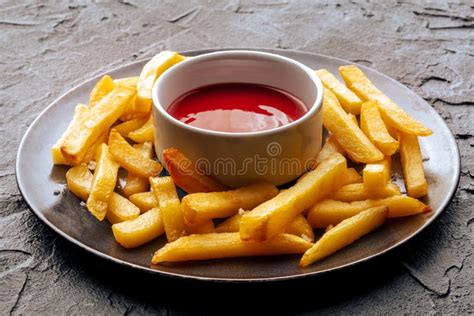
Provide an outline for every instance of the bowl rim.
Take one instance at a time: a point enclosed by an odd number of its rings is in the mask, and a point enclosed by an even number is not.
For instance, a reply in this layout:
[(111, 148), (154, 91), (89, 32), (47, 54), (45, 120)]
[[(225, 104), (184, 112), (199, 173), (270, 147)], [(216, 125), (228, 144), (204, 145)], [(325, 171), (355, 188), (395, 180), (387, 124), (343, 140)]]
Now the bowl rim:
[[(289, 130), (302, 124), (318, 113), (321, 109), (324, 90), (321, 81), (314, 70), (295, 60), (281, 55), (261, 51), (245, 50), (228, 50), (208, 53), (188, 58), (181, 62), (167, 69), (155, 82), (152, 89), (152, 106), (154, 112), (158, 111), (162, 116), (171, 123), (187, 130), (198, 133), (210, 136), (217, 136), (233, 138), (249, 138), (257, 136), (264, 136), (271, 135)], [(227, 132), (210, 130), (189, 125), (175, 118), (165, 110), (158, 99), (158, 90), (163, 81), (175, 70), (188, 66), (193, 63), (211, 60), (217, 60), (221, 58), (227, 58), (232, 56), (245, 57), (257, 56), (288, 63), (303, 70), (308, 76), (315, 86), (317, 92), (315, 100), (311, 107), (303, 116), (288, 124), (271, 129), (253, 132)]]

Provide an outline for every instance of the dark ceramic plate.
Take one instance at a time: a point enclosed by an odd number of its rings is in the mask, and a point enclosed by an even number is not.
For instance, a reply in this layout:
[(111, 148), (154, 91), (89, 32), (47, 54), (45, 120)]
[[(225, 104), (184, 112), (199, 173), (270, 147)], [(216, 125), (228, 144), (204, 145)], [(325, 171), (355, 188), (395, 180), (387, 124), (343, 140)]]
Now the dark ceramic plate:
[[(422, 230), (438, 216), (448, 204), (457, 187), (460, 171), (460, 158), (454, 137), (443, 120), (430, 105), (413, 92), (394, 80), (370, 68), (360, 66), (377, 86), (409, 113), (434, 131), (432, 136), (420, 139), (425, 162), (425, 170), (429, 185), (429, 194), (424, 200), (434, 209), (431, 213), (389, 221), (381, 228), (348, 247), (320, 262), (303, 269), (298, 268), (299, 256), (280, 256), (274, 257), (229, 259), (151, 266), (150, 261), (153, 252), (164, 244), (164, 238), (160, 238), (148, 244), (133, 250), (126, 250), (115, 242), (108, 221), (99, 222), (80, 205), (79, 200), (65, 189), (65, 167), (53, 166), (50, 156), (50, 148), (64, 131), (73, 114), (75, 105), (80, 102), (87, 102), (90, 91), (100, 76), (93, 78), (69, 91), (47, 107), (31, 125), (24, 137), (19, 148), (16, 166), (18, 186), (26, 201), (34, 213), (49, 226), (64, 237), (83, 248), (99, 256), (130, 267), (154, 273), (192, 279), (223, 281), (265, 281), (300, 278), (335, 270), (364, 261), (384, 253), (410, 239)], [(337, 67), (351, 62), (322, 55), (286, 50), (264, 50), (295, 59), (314, 69), (326, 68), (337, 75)], [(141, 61), (115, 69), (108, 74), (116, 78), (138, 75), (145, 61)], [(185, 51), (184, 55), (198, 55), (216, 50)], [(399, 172), (400, 168), (395, 162), (394, 167), (395, 172)], [(403, 187), (399, 176), (398, 183)]]

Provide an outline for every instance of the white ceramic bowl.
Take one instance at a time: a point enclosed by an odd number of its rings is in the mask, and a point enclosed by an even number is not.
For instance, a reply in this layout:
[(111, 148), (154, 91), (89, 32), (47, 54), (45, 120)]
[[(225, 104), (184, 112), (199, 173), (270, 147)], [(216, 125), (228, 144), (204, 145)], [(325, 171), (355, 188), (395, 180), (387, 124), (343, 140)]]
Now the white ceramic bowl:
[[(312, 165), (321, 148), (322, 130), (322, 117), (321, 108), (323, 89), (320, 80), (311, 69), (296, 61), (279, 55), (254, 51), (223, 51), (190, 58), (172, 67), (160, 76), (153, 89), (153, 108), (155, 128), (155, 148), (159, 158), (165, 148), (174, 147), (180, 150), (194, 162), (201, 171), (210, 174), (222, 183), (230, 187), (237, 187), (260, 180), (265, 180), (280, 185), (295, 179)], [(166, 110), (174, 100), (186, 93), (200, 87), (222, 83), (250, 83), (271, 86), (288, 92), (300, 99), (309, 109), (303, 116), (287, 125), (269, 130), (245, 133), (229, 133), (202, 129), (188, 125), (172, 117)]]

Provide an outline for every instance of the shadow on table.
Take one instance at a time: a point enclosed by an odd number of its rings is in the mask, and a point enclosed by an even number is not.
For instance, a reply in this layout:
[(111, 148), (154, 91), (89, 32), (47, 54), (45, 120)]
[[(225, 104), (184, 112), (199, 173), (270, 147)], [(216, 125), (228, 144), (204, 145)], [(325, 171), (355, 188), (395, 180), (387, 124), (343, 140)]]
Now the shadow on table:
[(116, 296), (118, 300), (123, 299), (123, 304), (130, 304), (141, 305), (145, 310), (164, 309), (184, 313), (215, 314), (244, 314), (260, 312), (267, 314), (315, 311), (321, 308), (338, 305), (343, 305), (349, 301), (392, 282), (391, 280), (400, 272), (401, 267), (395, 251), (370, 261), (343, 270), (301, 280), (283, 281), (256, 284), (228, 283), (215, 283), (203, 281), (190, 281), (168, 277), (159, 276), (121, 266), (96, 257), (78, 247), (80, 253), (74, 257), (79, 258), (79, 262), (67, 262), (72, 265), (78, 265), (91, 284), (97, 283), (97, 288), (108, 288)]

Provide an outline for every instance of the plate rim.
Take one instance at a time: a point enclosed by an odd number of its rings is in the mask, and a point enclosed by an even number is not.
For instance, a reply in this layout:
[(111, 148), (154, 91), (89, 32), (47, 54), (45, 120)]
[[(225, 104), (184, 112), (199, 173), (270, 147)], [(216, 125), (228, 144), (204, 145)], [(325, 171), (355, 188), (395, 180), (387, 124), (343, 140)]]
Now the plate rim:
[[(72, 91), (86, 84), (96, 80), (102, 76), (120, 69), (144, 62), (152, 58), (142, 58), (113, 68), (95, 75), (92, 77), (81, 82), (69, 89), (58, 97), (40, 112), (31, 123), (23, 135), (18, 147), (15, 163), (15, 177), (18, 189), (31, 212), (51, 229), (70, 242), (79, 247), (99, 257), (120, 265), (128, 267), (154, 275), (183, 280), (191, 280), (221, 283), (263, 283), (303, 279), (318, 276), (357, 265), (383, 255), (397, 248), (415, 237), (443, 213), (453, 198), (459, 186), (461, 167), (461, 158), (459, 148), (452, 131), (436, 110), (433, 111), (441, 118), (442, 123), (449, 131), (450, 137), (454, 145), (455, 154), (458, 158), (454, 161), (455, 177), (456, 175), (455, 183), (441, 203), (439, 212), (430, 217), (420, 228), (408, 236), (385, 249), (369, 256), (335, 267), (322, 270), (293, 275), (257, 278), (237, 278), (213, 277), (186, 275), (172, 272), (158, 270), (116, 258), (97, 250), (70, 236), (57, 227), (44, 216), (41, 211), (37, 210), (33, 207), (28, 195), (24, 194), (24, 190), (22, 180), (19, 175), (20, 163), (25, 143), (35, 126), (44, 115), (57, 103)], [(340, 58), (317, 53), (290, 49), (267, 48), (251, 47), (253, 48), (230, 47), (219, 47), (215, 48), (208, 48), (189, 50), (181, 52), (183, 54), (197, 55), (215, 51), (238, 50), (260, 51), (277, 53), (286, 52), (297, 54), (309, 55), (321, 57), (348, 64), (355, 65), (363, 69), (368, 69), (388, 79), (393, 83), (402, 87), (416, 94), (415, 92), (396, 80), (384, 74), (373, 68), (354, 62)], [(430, 104), (424, 100), (425, 104)]]

